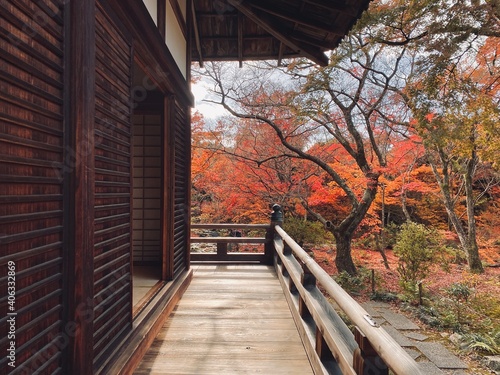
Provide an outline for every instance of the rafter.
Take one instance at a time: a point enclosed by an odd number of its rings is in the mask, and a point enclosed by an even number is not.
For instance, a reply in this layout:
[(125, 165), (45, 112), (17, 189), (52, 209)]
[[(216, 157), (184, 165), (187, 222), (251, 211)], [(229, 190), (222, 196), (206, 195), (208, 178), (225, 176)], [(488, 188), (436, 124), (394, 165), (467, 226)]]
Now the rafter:
[(301, 33), (295, 32), (294, 32), (290, 34), (290, 38), (298, 42), (304, 43), (321, 48), (323, 50), (331, 50), (337, 47), (337, 43), (333, 42), (314, 39), (306, 36)]
[(198, 28), (198, 24), (196, 15), (196, 11), (194, 5), (191, 6), (192, 12), (193, 23), (194, 31), (193, 29), (195, 39), (196, 47), (199, 57), (199, 62), (201, 68), (204, 65), (203, 58), (201, 47), (200, 36)]
[(333, 10), (347, 15), (355, 18), (358, 14), (358, 10), (351, 6), (347, 5), (342, 1), (322, 0), (302, 0), (306, 3), (317, 6), (323, 7), (329, 10)]
[(242, 67), (243, 57), (243, 15), (240, 13), (238, 13), (238, 55), (239, 65), (240, 69)]
[(320, 30), (326, 32), (341, 36), (345, 33), (337, 27), (313, 20), (305, 18), (303, 15), (298, 15), (291, 12), (281, 9), (273, 8), (260, 2), (258, 3), (252, 3), (251, 7), (280, 18), (305, 26)]
[(287, 34), (287, 31), (274, 24), (268, 15), (263, 12), (253, 9), (246, 1), (236, 0), (228, 0), (229, 3), (262, 28), (271, 34), (276, 38), (291, 48), (302, 54), (320, 65), (324, 66), (328, 64), (328, 60), (321, 49), (312, 47), (300, 42), (290, 39)]

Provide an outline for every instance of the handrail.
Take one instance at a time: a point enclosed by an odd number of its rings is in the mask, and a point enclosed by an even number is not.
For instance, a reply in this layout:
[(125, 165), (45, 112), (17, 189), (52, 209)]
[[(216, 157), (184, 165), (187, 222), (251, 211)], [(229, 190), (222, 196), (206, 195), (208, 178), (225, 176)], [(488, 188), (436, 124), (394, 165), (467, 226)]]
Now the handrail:
[[(302, 263), (302, 268), (314, 276), (314, 287), (318, 281), (322, 287), (360, 331), (357, 338), (358, 343), (366, 338), (371, 346), (387, 366), (397, 375), (404, 375), (408, 374), (417, 375), (422, 373), (418, 365), (402, 347), (381, 327), (373, 319), (369, 314), (318, 265), (279, 225), (275, 225), (274, 229), (279, 236), (275, 237), (274, 243), (277, 254), (281, 261), (291, 267), (290, 262), (285, 253), (283, 241), (287, 244), (297, 259)], [(311, 314), (322, 336), (321, 339), (325, 341), (343, 373), (354, 373), (353, 362), (347, 363), (352, 357), (339, 352), (342, 348), (331, 347), (338, 345), (333, 339), (324, 340), (329, 336), (337, 333), (325, 332), (328, 328), (327, 322), (322, 321), (327, 314)], [(305, 288), (291, 269), (287, 269), (288, 274), (301, 294), (302, 301), (310, 311), (318, 310), (318, 304), (314, 297), (306, 295), (311, 288)], [(367, 349), (362, 347), (361, 352)], [(356, 354), (354, 359), (356, 363)]]
[(271, 224), (238, 224), (218, 223), (193, 223), (190, 225), (192, 229), (253, 229), (269, 229)]
[[(228, 230), (232, 229), (239, 230), (265, 230), (265, 236), (261, 237), (249, 237), (237, 236), (205, 236), (207, 237), (196, 236), (190, 237), (190, 243), (212, 243), (217, 245), (217, 253), (200, 253), (194, 252), (190, 253), (191, 261), (198, 262), (235, 262), (239, 263), (256, 262), (267, 264), (271, 263), (272, 259), (273, 245), (272, 247), (273, 230), (271, 224), (236, 224), (206, 223), (202, 224), (198, 223), (196, 224), (191, 224), (191, 229), (219, 229)], [(228, 244), (264, 244), (263, 252), (255, 253), (228, 253)]]

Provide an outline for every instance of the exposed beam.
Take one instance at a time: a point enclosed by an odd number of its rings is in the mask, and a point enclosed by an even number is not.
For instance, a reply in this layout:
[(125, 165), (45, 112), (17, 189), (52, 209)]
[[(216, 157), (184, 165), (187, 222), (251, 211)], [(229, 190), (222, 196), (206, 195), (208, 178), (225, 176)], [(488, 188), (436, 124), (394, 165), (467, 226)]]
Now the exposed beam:
[(342, 13), (357, 18), (358, 14), (355, 8), (344, 3), (343, 2), (327, 0), (302, 0), (306, 3), (313, 5), (322, 7)]
[(298, 42), (300, 42), (315, 46), (320, 48), (324, 50), (331, 50), (337, 47), (338, 43), (338, 41), (328, 41), (315, 39), (308, 37), (303, 34), (296, 31), (290, 34), (290, 38), (295, 40)]
[(199, 63), (202, 68), (204, 64), (203, 59), (202, 51), (201, 47), (200, 36), (198, 28), (198, 24), (197, 19), (195, 7), (193, 2), (191, 7), (192, 11), (193, 32), (194, 33), (196, 48), (198, 53), (199, 59)]
[(305, 26), (315, 29), (334, 34), (340, 36), (344, 36), (344, 31), (340, 30), (338, 27), (330, 25), (310, 19), (306, 19), (303, 15), (297, 15), (282, 9), (277, 9), (264, 4), (259, 2), (260, 3), (252, 3), (251, 7), (258, 9), (264, 12), (289, 21)]
[[(216, 36), (208, 35), (200, 38), (200, 42), (207, 41), (225, 41), (236, 42), (239, 40), (238, 36)], [(266, 35), (268, 34), (264, 35), (244, 35), (244, 39), (248, 41), (249, 40), (261, 41), (268, 40), (274, 40), (274, 37), (271, 35)]]
[(272, 23), (272, 21), (267, 14), (254, 10), (248, 5), (246, 1), (236, 0), (228, 0), (229, 3), (262, 28), (271, 34), (279, 40), (293, 49), (302, 52), (303, 55), (318, 64), (324, 66), (328, 65), (328, 59), (321, 50), (322, 49), (312, 47), (290, 39), (287, 34), (287, 30), (282, 29)]
[[(68, 71), (68, 99), (65, 103), (67, 139), (65, 141), (65, 161), (73, 163), (65, 175), (69, 180), (66, 190), (68, 202), (65, 208), (69, 213), (68, 231), (66, 235), (65, 247), (67, 251), (66, 264), (67, 269), (66, 290), (64, 305), (67, 341), (64, 345), (65, 352), (68, 362), (63, 372), (68, 374), (89, 375), (93, 374), (93, 348), (94, 322), (92, 313), (94, 308), (94, 284), (93, 280), (94, 270), (94, 235), (95, 191), (95, 143), (94, 136), (96, 91), (95, 93), (96, 59), (96, 5), (94, 0), (71, 1), (65, 9), (70, 32), (66, 39), (68, 55), (67, 65)], [(71, 334), (67, 335), (67, 329), (71, 325)]]
[(243, 55), (243, 15), (239, 11), (238, 16), (238, 55), (239, 65), (240, 69), (242, 67)]
[(281, 66), (285, 49), (285, 47), (284, 43), (280, 42), (279, 48), (278, 59), (278, 66)]

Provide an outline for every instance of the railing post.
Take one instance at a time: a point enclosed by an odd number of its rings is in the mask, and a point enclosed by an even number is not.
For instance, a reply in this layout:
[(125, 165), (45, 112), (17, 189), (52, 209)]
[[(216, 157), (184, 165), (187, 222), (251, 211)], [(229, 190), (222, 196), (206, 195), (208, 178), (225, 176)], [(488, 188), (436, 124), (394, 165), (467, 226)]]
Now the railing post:
[[(316, 287), (316, 278), (309, 269), (303, 262), (302, 265), (301, 284), (307, 289), (311, 287)], [(309, 311), (305, 302), (300, 295), (298, 300), (299, 306), (299, 313), (303, 319), (308, 319), (311, 315)]]
[(275, 203), (272, 207), (273, 212), (271, 213), (270, 224), (270, 228), (266, 232), (266, 237), (267, 241), (265, 245), (265, 254), (266, 264), (273, 264), (274, 246), (273, 242), (276, 234), (274, 227), (277, 225), (283, 225), (283, 212), (281, 206)]
[(353, 357), (353, 367), (357, 375), (363, 375), (367, 374), (374, 375), (388, 375), (388, 367), (378, 355), (365, 335), (360, 331), (358, 327), (355, 327), (354, 337), (359, 347), (354, 350)]
[(228, 245), (227, 243), (222, 243), (218, 242), (217, 245), (217, 256), (220, 257), (224, 257), (227, 255)]
[(319, 328), (317, 326), (315, 334), (316, 341), (315, 342), (315, 349), (318, 356), (322, 362), (326, 362), (335, 360), (333, 355), (325, 340), (323, 335)]

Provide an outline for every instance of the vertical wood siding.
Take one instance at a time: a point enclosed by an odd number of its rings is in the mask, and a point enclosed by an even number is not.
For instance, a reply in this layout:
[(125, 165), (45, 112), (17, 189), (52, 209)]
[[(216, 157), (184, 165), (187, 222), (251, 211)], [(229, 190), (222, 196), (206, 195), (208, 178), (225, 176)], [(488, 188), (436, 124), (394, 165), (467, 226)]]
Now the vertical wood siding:
[(189, 213), (190, 205), (189, 200), (190, 188), (189, 184), (190, 178), (190, 130), (188, 114), (188, 110), (175, 100), (174, 111), (174, 137), (175, 163), (174, 170), (175, 175), (174, 198), (174, 256), (173, 258), (174, 278), (187, 267), (187, 248), (189, 233)]
[(0, 1), (0, 246), (0, 333), (0, 368), (14, 370), (8, 366), (6, 355), (9, 341), (6, 334), (7, 322), (7, 262), (14, 261), (16, 268), (16, 298), (15, 302), (16, 322), (16, 367), (12, 374), (30, 373), (51, 374), (60, 373), (62, 352), (65, 346), (64, 340), (61, 336), (62, 326), (63, 246), (63, 182), (62, 173), (72, 166), (64, 164), (63, 127), (63, 82), (64, 42), (62, 0), (42, 0), (38, 1)]
[(98, 5), (96, 16), (96, 113), (95, 136), (95, 232), (94, 269), (94, 365), (98, 366), (105, 356), (107, 349), (115, 347), (121, 333), (131, 327), (131, 277), (130, 260), (131, 238), (131, 104), (130, 100), (131, 72), (131, 46), (118, 30), (112, 21)]

